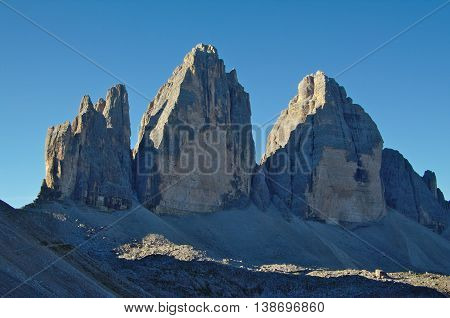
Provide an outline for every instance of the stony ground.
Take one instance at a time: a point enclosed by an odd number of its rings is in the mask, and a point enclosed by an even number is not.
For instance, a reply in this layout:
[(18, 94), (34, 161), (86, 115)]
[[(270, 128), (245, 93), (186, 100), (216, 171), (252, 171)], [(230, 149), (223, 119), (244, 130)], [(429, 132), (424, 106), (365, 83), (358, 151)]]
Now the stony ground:
[[(293, 247), (299, 239), (300, 231), (291, 236), (275, 237), (269, 235), (268, 229), (280, 225), (267, 216), (267, 226), (240, 228), (243, 214), (235, 214), (236, 222), (224, 213), (207, 219), (208, 227), (202, 223), (187, 229), (177, 222), (189, 220), (189, 225), (196, 224), (196, 219), (184, 218), (165, 220), (145, 210), (129, 215), (114, 213), (100, 213), (89, 210), (72, 209), (61, 205), (44, 209), (28, 211), (3, 208), (0, 214), (0, 243), (3, 251), (0, 255), (0, 294), (12, 297), (229, 297), (450, 297), (449, 276), (434, 274), (394, 271), (384, 267), (388, 272), (375, 274), (375, 267), (364, 270), (351, 269), (345, 270), (330, 269), (326, 264), (319, 266), (308, 265), (303, 267), (294, 264), (303, 264), (295, 259), (285, 262), (285, 255), (296, 250), (285, 250), (284, 242), (289, 238)], [(263, 255), (265, 259), (274, 263), (254, 262), (240, 258), (238, 253), (233, 254), (241, 241), (242, 256), (256, 252), (273, 251), (274, 257)], [(293, 228), (300, 227), (303, 232), (312, 227), (321, 236), (316, 236), (324, 241), (326, 225), (316, 224), (292, 224)], [(422, 241), (429, 241), (425, 248), (444, 243), (432, 233), (432, 240), (422, 235)], [(238, 228), (229, 233), (224, 228), (226, 222), (232, 222)], [(266, 228), (265, 236), (256, 236), (252, 231)], [(240, 238), (246, 232), (247, 242), (256, 244), (246, 247)], [(334, 249), (320, 249), (320, 255), (325, 255)], [(314, 252), (312, 248), (301, 253), (305, 261), (309, 251)], [(310, 243), (317, 248), (321, 243), (313, 239)], [(329, 244), (341, 244), (332, 236)], [(344, 250), (349, 254), (356, 248), (351, 246)], [(217, 240), (218, 233), (228, 240)], [(374, 238), (383, 238), (374, 231)], [(301, 247), (309, 247), (302, 240)], [(258, 237), (259, 241), (247, 240)], [(351, 265), (355, 259), (349, 259)], [(353, 268), (349, 265), (341, 268)], [(225, 249), (218, 250), (218, 245)]]
[[(130, 261), (122, 260), (120, 265), (121, 271), (121, 276), (141, 287), (144, 293), (139, 296), (162, 297), (301, 297), (390, 297), (443, 297), (450, 296), (437, 286), (429, 284), (424, 279), (421, 284), (413, 284), (401, 279), (376, 279), (373, 275), (364, 275), (352, 270), (344, 271), (311, 270), (305, 269), (292, 273), (282, 273), (278, 271), (272, 271), (243, 268), (207, 261), (178, 261), (173, 258), (162, 256), (150, 256), (138, 261)], [(442, 284), (448, 277), (441, 276)]]
[(450, 297), (450, 276), (426, 273), (403, 272), (385, 273), (385, 277), (378, 277), (377, 273), (363, 270), (350, 270), (333, 271), (323, 270), (315, 270), (311, 271), (306, 275), (325, 278), (353, 276), (355, 275), (369, 279), (384, 282), (388, 282), (401, 283), (413, 286), (425, 287), (433, 289), (441, 293), (447, 297)]
[(305, 274), (312, 277), (331, 278), (354, 276), (363, 277), (372, 280), (384, 282), (388, 282), (401, 283), (421, 287), (427, 287), (435, 290), (441, 293), (447, 297), (450, 297), (450, 276), (431, 273), (400, 272), (392, 272), (386, 273), (380, 270), (371, 271), (363, 270), (356, 270), (352, 269), (340, 270), (314, 269), (301, 267), (290, 264), (275, 264), (271, 265), (264, 265), (259, 268), (260, 271), (269, 272), (275, 272), (293, 275)]
[[(240, 265), (238, 261), (229, 259), (215, 260), (207, 256), (206, 251), (200, 251), (189, 245), (178, 245), (171, 242), (161, 235), (150, 234), (141, 241), (125, 244), (114, 250), (119, 259), (135, 261), (141, 260), (146, 264), (151, 263), (153, 268), (149, 276), (145, 275), (146, 279), (153, 280), (158, 277), (159, 282), (153, 282), (153, 285), (159, 285), (162, 281), (172, 286), (194, 283), (191, 287), (185, 286), (174, 292), (178, 295), (193, 297), (200, 296), (232, 297), (237, 295), (242, 296), (281, 296), (304, 297), (388, 297), (419, 296), (432, 297), (439, 296), (450, 297), (450, 276), (426, 273), (402, 272), (387, 273), (379, 269), (374, 271), (348, 269), (344, 270), (333, 270), (306, 268), (291, 264), (273, 264), (250, 268)], [(139, 262), (133, 264), (127, 263), (125, 267), (142, 266)], [(164, 287), (161, 291), (156, 291), (158, 296), (165, 294)], [(178, 266), (175, 273), (171, 270), (171, 266)], [(138, 272), (148, 273), (147, 269)]]

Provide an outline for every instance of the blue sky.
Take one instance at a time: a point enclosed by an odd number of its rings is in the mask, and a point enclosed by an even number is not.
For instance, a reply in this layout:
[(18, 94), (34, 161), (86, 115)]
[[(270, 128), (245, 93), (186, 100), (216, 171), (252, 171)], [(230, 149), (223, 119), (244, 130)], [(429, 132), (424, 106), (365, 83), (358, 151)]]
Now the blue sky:
[[(437, 7), (445, 1), (246, 1), (75, 1), (25, 1), (1, 0), (0, 7), (0, 91), (1, 95), (0, 138), (0, 199), (18, 207), (35, 199), (45, 173), (44, 160), (44, 141), (48, 126), (74, 119), (82, 96), (87, 93), (94, 99), (104, 96), (107, 89), (119, 81), (102, 71), (3, 5), (5, 1), (135, 88), (148, 98), (152, 98), (184, 56), (194, 45), (201, 42), (215, 44), (229, 71), (236, 67), (240, 81), (250, 94), (254, 124), (262, 124), (275, 117), (287, 104), (302, 77), (319, 69), (333, 77), (351, 64)], [(449, 145), (450, 128), (450, 4), (337, 78), (355, 102), (361, 104), (377, 123), (387, 147), (398, 149), (412, 164), (419, 174), (429, 168), (437, 173), (439, 187), (450, 197)], [(140, 119), (149, 101), (129, 88), (132, 140), (134, 145)], [(262, 152), (261, 140), (257, 140), (257, 151)]]

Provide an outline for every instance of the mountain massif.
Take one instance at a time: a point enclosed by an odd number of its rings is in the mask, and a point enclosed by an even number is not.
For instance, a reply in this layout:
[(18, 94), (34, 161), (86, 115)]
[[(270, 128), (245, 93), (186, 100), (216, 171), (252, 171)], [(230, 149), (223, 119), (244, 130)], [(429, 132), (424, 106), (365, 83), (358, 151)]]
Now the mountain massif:
[(282, 215), (333, 222), (362, 223), (380, 220), (389, 207), (441, 233), (447, 226), (449, 204), (437, 186), (435, 174), (428, 171), (422, 179), (399, 153), (383, 147), (383, 140), (377, 126), (360, 105), (353, 103), (343, 87), (320, 71), (303, 78), (298, 86), (298, 91), (280, 115), (268, 137), (266, 149), (259, 165), (255, 164), (255, 153), (252, 133), (249, 95), (238, 81), (236, 70), (226, 73), (224, 63), (213, 46), (200, 44), (190, 51), (150, 103), (142, 118), (136, 146), (131, 151), (128, 96), (124, 85), (118, 85), (108, 91), (106, 100), (100, 99), (94, 106), (87, 95), (83, 98), (75, 121), (49, 128), (46, 140), (46, 177), (39, 197), (43, 199), (59, 199), (68, 198), (102, 209), (129, 209), (134, 199), (157, 213), (211, 212), (236, 207), (246, 207), (252, 201), (263, 211), (273, 204)]
[[(116, 85), (94, 104), (88, 95), (83, 97), (75, 119), (48, 129), (45, 145), (45, 176), (38, 199), (19, 211), (0, 201), (0, 227), (14, 230), (17, 242), (34, 248), (35, 260), (26, 269), (25, 254), (10, 253), (0, 256), (1, 278), (8, 282), (1, 291), (7, 295), (140, 296), (322, 296), (350, 295), (379, 296), (388, 291), (394, 295), (436, 296), (450, 294), (450, 287), (426, 289), (428, 276), (404, 276), (409, 274), (389, 274), (407, 283), (396, 282), (385, 277), (372, 277), (370, 272), (378, 268), (405, 273), (411, 271), (450, 274), (450, 205), (439, 188), (435, 174), (429, 170), (421, 177), (398, 151), (383, 148), (383, 139), (375, 123), (360, 105), (356, 104), (336, 81), (320, 71), (305, 77), (299, 83), (297, 93), (282, 112), (268, 136), (266, 148), (260, 162), (256, 162), (251, 120), (250, 97), (239, 82), (235, 69), (228, 73), (214, 46), (199, 44), (190, 51), (149, 104), (142, 118), (136, 145), (131, 149), (128, 94), (124, 85)], [(47, 263), (53, 264), (57, 256), (64, 260), (53, 269), (58, 272), (49, 288), (31, 274)], [(346, 269), (359, 270), (331, 282), (311, 268)], [(77, 285), (87, 286), (84, 292), (72, 288)], [(12, 288), (25, 278), (28, 283)], [(304, 285), (313, 286), (310, 294)], [(338, 285), (339, 291), (330, 293)], [(65, 284), (62, 277), (70, 278)]]

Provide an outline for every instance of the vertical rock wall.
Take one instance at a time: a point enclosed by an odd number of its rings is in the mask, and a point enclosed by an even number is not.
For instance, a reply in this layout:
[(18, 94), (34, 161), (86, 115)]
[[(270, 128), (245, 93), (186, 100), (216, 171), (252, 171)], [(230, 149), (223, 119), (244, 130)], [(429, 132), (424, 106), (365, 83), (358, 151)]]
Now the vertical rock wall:
[[(348, 98), (344, 89), (321, 71), (303, 78), (298, 87), (298, 94), (291, 100), (287, 109), (282, 112), (268, 137), (266, 150), (261, 163), (273, 204), (284, 213), (291, 213), (302, 217), (341, 222), (364, 222), (376, 220), (385, 214), (385, 207), (381, 182), (379, 174), (383, 141), (375, 124), (361, 106), (355, 104)], [(259, 186), (255, 191), (260, 191), (262, 182), (258, 181)]]
[(163, 85), (143, 116), (137, 144), (134, 150), (135, 187), (139, 200), (156, 211), (167, 213), (190, 212), (209, 212), (233, 206), (244, 206), (249, 200), (252, 169), (254, 165), (254, 146), (251, 130), (249, 97), (237, 80), (236, 71), (227, 73), (223, 62), (218, 56), (217, 51), (213, 46), (200, 44), (185, 56), (183, 63), (175, 69), (167, 83)]
[(62, 199), (67, 198), (83, 202), (89, 205), (103, 209), (126, 209), (131, 206), (132, 194), (132, 179), (130, 141), (130, 127), (128, 97), (124, 85), (118, 85), (108, 90), (106, 101), (100, 99), (94, 106), (88, 96), (84, 96), (81, 102), (78, 114), (72, 123), (68, 122), (49, 128), (46, 139), (45, 152), (46, 176), (39, 197), (41, 199)]

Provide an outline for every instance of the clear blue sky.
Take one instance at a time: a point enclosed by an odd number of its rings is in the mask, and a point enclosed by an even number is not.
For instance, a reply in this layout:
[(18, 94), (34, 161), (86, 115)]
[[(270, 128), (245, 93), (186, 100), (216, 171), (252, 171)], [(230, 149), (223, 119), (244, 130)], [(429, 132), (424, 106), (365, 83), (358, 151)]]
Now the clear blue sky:
[[(444, 2), (440, 1), (247, 1), (107, 1), (26, 1), (4, 0), (121, 78), (149, 98), (153, 97), (188, 51), (199, 42), (210, 43), (216, 46), (228, 69), (236, 68), (241, 82), (250, 94), (254, 124), (263, 124), (281, 111), (296, 92), (297, 84), (302, 77), (319, 69), (333, 77), (348, 66)], [(0, 150), (0, 198), (17, 207), (34, 200), (44, 176), (44, 143), (47, 127), (74, 118), (82, 96), (87, 93), (94, 99), (105, 95), (107, 88), (118, 82), (1, 4), (0, 5), (0, 89), (1, 97)], [(361, 104), (377, 123), (385, 141), (385, 146), (400, 150), (421, 175), (426, 168), (437, 172), (439, 187), (450, 197), (449, 144), (450, 124), (450, 4), (338, 78), (355, 102)], [(134, 145), (140, 119), (149, 101), (128, 88), (131, 109), (132, 141)], [(257, 151), (261, 153), (263, 141), (257, 140)]]

